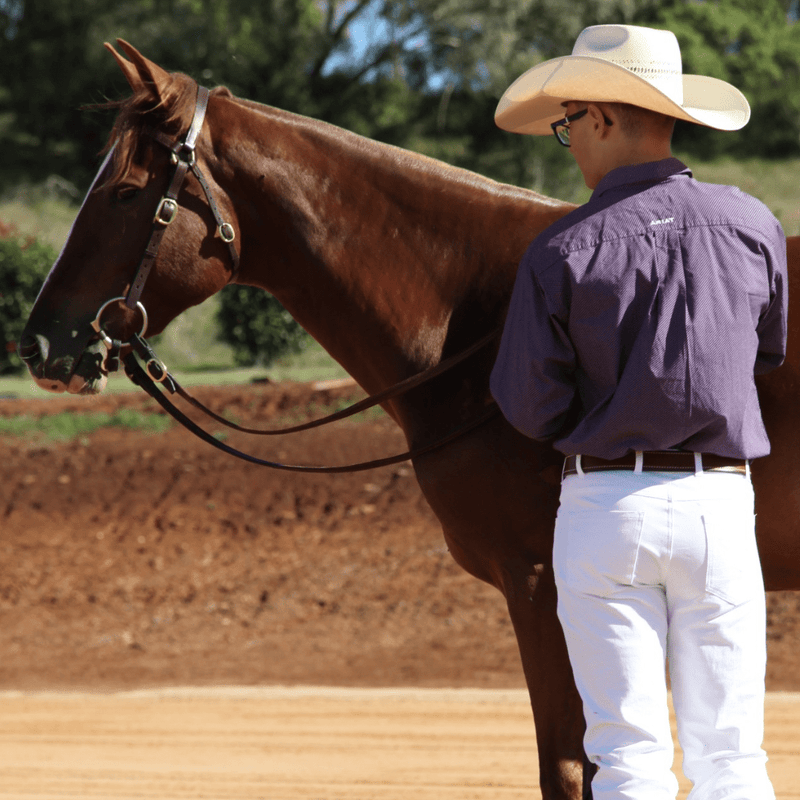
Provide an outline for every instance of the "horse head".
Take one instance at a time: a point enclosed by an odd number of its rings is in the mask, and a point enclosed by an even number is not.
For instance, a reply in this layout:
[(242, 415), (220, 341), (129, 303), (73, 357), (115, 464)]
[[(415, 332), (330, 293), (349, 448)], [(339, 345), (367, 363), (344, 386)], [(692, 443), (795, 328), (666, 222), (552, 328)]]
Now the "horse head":
[[(161, 201), (169, 189), (183, 138), (194, 124), (198, 85), (186, 75), (167, 73), (121, 39), (117, 42), (130, 61), (107, 44), (134, 92), (128, 99), (107, 105), (119, 109), (104, 163), (89, 190), (67, 240), (39, 294), (20, 341), (20, 352), (37, 384), (49, 391), (94, 394), (104, 389), (109, 369), (105, 342), (112, 338), (125, 341), (146, 327), (148, 334), (158, 333), (177, 315), (220, 290), (232, 277), (231, 248), (219, 235), (201, 181), (189, 170), (172, 207), (165, 211)], [(198, 130), (197, 150), (190, 154), (204, 174), (211, 176), (209, 191), (215, 195), (226, 217), (230, 238), (234, 238), (238, 227), (229, 202), (213, 179), (214, 166), (208, 131)], [(158, 231), (157, 255), (141, 294), (134, 302), (124, 303), (146, 250), (153, 249), (153, 231)], [(212, 94), (226, 94), (224, 88)]]

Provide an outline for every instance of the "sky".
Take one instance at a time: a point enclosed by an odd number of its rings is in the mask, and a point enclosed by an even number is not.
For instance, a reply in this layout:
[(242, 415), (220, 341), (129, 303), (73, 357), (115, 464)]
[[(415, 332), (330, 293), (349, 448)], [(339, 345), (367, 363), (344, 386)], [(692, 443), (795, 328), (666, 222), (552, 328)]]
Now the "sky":
[[(388, 22), (380, 16), (379, 11), (382, 4), (381, 0), (374, 0), (349, 26), (348, 32), (352, 49), (348, 55), (338, 55), (329, 59), (326, 65), (326, 72), (348, 64), (351, 59), (355, 63), (360, 63), (366, 54), (372, 47), (390, 40), (392, 36), (392, 29)], [(436, 90), (441, 88), (446, 82), (446, 76), (433, 74), (429, 80), (429, 88)]]

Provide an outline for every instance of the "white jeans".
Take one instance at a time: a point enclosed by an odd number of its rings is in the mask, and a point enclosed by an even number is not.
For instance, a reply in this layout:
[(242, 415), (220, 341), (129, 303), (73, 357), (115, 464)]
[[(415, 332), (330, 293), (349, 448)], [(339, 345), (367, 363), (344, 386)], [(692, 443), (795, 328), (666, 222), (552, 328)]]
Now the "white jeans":
[(691, 800), (772, 800), (775, 796), (766, 772), (766, 756), (762, 748), (766, 654), (765, 595), (755, 539), (753, 490), (749, 477), (727, 473), (670, 474), (616, 471), (567, 477), (563, 483), (555, 534), (554, 563), (558, 595), (558, 610), (586, 717), (585, 752), (599, 768), (592, 785), (594, 799), (674, 800), (679, 786), (671, 770), (674, 754), (669, 721), (665, 662), (668, 658), (679, 740), (684, 752), (683, 772), (693, 782)]

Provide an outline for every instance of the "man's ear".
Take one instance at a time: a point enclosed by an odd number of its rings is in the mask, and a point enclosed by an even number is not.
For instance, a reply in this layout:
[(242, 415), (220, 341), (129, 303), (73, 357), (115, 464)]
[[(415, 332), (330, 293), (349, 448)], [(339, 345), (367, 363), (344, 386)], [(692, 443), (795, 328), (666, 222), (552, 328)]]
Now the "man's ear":
[(610, 133), (611, 128), (618, 127), (618, 121), (617, 116), (612, 109), (607, 108), (595, 103), (588, 104), (588, 117), (593, 128), (601, 138), (606, 138)]

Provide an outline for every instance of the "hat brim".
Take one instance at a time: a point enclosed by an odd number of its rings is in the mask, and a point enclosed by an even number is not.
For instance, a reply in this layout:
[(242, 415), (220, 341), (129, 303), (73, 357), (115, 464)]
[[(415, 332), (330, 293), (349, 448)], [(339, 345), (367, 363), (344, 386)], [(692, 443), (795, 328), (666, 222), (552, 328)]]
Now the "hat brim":
[(626, 103), (656, 111), (675, 118), (721, 130), (737, 130), (745, 126), (750, 116), (750, 107), (743, 94), (728, 82), (705, 76), (683, 75), (683, 103), (679, 104), (652, 84), (629, 70), (603, 59), (585, 56), (566, 56), (544, 62), (529, 70), (512, 83), (500, 100), (495, 115), (496, 124), (502, 129), (522, 134), (547, 135), (552, 133), (551, 124), (565, 115), (563, 104), (569, 101), (612, 102)]

